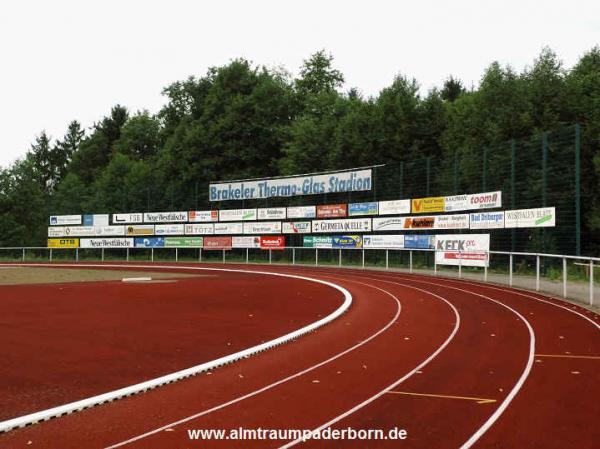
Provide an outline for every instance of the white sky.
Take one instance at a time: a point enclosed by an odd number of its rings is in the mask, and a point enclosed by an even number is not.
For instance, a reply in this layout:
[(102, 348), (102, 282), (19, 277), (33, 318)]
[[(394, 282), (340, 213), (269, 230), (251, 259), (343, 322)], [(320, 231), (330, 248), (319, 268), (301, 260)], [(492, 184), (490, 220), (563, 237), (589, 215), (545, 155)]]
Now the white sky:
[(24, 155), (37, 134), (44, 129), (54, 138), (61, 138), (70, 120), (77, 119), (87, 128), (109, 112), (117, 102), (134, 111), (145, 108), (155, 113), (163, 103), (162, 88), (189, 75), (203, 75), (208, 67), (227, 63), (231, 58), (244, 57), (258, 64), (284, 67), (296, 74), (303, 60), (318, 49), (325, 48), (335, 56), (335, 64), (346, 76), (346, 88), (357, 87), (366, 95), (375, 95), (399, 73), (415, 78), (421, 83), (423, 93), (442, 82), (450, 74), (462, 79), (466, 85), (477, 84), (485, 67), (495, 60), (520, 70), (531, 63), (545, 44), (556, 51), (568, 68), (584, 53), (600, 42), (600, 1), (464, 0), (372, 1), (336, 0), (222, 0), (210, 2), (198, 0), (151, 0), (53, 1), (13, 0), (0, 3), (0, 167)]

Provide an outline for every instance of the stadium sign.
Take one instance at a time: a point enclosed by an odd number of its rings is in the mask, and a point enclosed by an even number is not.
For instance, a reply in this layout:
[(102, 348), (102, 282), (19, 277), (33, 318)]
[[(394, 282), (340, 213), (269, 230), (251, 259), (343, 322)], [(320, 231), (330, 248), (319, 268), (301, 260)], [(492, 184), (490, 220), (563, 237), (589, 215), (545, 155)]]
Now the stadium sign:
[(109, 214), (87, 214), (83, 216), (83, 226), (109, 226)]
[(405, 236), (400, 234), (401, 235), (363, 235), (363, 242), (364, 248), (375, 249), (404, 249), (404, 240)]
[(50, 226), (65, 225), (82, 225), (82, 219), (81, 215), (58, 215), (56, 216), (50, 216)]
[(371, 219), (341, 219), (339, 220), (312, 220), (312, 232), (319, 233), (348, 232), (371, 232)]
[(333, 244), (332, 237), (328, 236), (303, 236), (303, 246), (309, 248), (322, 248), (331, 249)]
[(204, 224), (186, 224), (184, 227), (184, 231), (185, 235), (210, 235), (214, 234), (214, 224), (210, 223)]
[(165, 242), (164, 237), (139, 237), (134, 239), (135, 247), (150, 248), (160, 248), (165, 246)]
[(261, 236), (259, 242), (260, 240), (260, 248), (262, 249), (285, 250), (285, 236)]
[(137, 236), (154, 235), (154, 225), (134, 225), (130, 226), (126, 226), (126, 235), (129, 236)]
[(511, 228), (538, 227), (554, 227), (556, 224), (556, 213), (554, 207), (549, 207), (545, 208), (537, 208), (505, 211), (505, 228)]
[(411, 210), (411, 200), (405, 200), (379, 201), (378, 210), (379, 208), (379, 215), (394, 215), (396, 214), (401, 215), (410, 214)]
[(364, 202), (362, 203), (352, 203), (348, 204), (348, 215), (351, 216), (378, 215), (378, 202)]
[(230, 250), (232, 247), (232, 237), (203, 237), (203, 248), (207, 250)]
[(348, 214), (348, 209), (347, 204), (334, 204), (332, 205), (321, 205), (317, 206), (316, 210), (316, 214), (317, 218), (327, 218), (346, 217)]
[(155, 235), (184, 235), (185, 231), (185, 227), (184, 224), (164, 224), (162, 225), (155, 225)]
[(436, 235), (435, 238), (436, 263), (443, 265), (486, 267), (490, 261), (487, 253), (489, 250), (490, 234), (449, 234), (447, 235)]
[(372, 190), (372, 169), (332, 173), (320, 175), (312, 175), (283, 178), (229, 182), (210, 184), (209, 189), (209, 201), (245, 200), (278, 197), (287, 197), (303, 195), (335, 193)]
[(143, 214), (139, 213), (121, 213), (117, 214), (113, 214), (112, 219), (113, 224), (124, 224), (143, 223)]
[(47, 248), (79, 248), (80, 240), (76, 238), (65, 238), (63, 239), (48, 239), (47, 244)]
[(48, 237), (61, 237), (65, 236), (65, 228), (61, 226), (62, 227), (48, 227)]
[(229, 210), (219, 210), (219, 221), (249, 221), (256, 220), (257, 216), (257, 209), (233, 209)]
[(405, 249), (433, 249), (435, 244), (435, 235), (404, 235), (404, 243)]
[(332, 247), (338, 249), (355, 249), (362, 248), (363, 244), (363, 240), (361, 236), (357, 235), (343, 235), (339, 236), (332, 236)]
[(144, 222), (151, 223), (158, 223), (181, 222), (188, 222), (188, 215), (187, 211), (183, 212), (162, 212), (144, 213)]
[(286, 222), (282, 223), (282, 233), (287, 234), (296, 234), (311, 233), (311, 221), (298, 221), (296, 222)]
[(203, 245), (203, 237), (164, 237), (164, 246), (172, 248), (201, 248)]
[(286, 219), (286, 209), (284, 206), (279, 208), (258, 208), (258, 220), (269, 220)]
[(93, 236), (95, 235), (95, 228), (92, 226), (68, 226), (64, 228), (64, 235), (68, 237)]
[(294, 207), (287, 207), (287, 218), (291, 219), (300, 218), (316, 218), (316, 206), (298, 206)]
[(208, 211), (188, 211), (188, 222), (215, 222), (219, 219), (217, 210), (212, 210)]
[(130, 248), (134, 246), (134, 238), (94, 238), (92, 239), (81, 239), (80, 244), (81, 248)]
[(260, 248), (260, 237), (254, 236), (237, 236), (232, 238), (232, 248)]
[(115, 226), (94, 226), (95, 236), (125, 236), (125, 226), (117, 225)]
[(281, 222), (277, 221), (278, 222), (243, 222), (243, 234), (277, 234), (281, 233)]
[(214, 234), (229, 234), (227, 235), (236, 234), (243, 234), (243, 223), (239, 222), (232, 223), (214, 223)]
[(470, 229), (499, 229), (504, 228), (505, 214), (502, 210), (499, 212), (486, 212), (474, 213), (470, 214)]

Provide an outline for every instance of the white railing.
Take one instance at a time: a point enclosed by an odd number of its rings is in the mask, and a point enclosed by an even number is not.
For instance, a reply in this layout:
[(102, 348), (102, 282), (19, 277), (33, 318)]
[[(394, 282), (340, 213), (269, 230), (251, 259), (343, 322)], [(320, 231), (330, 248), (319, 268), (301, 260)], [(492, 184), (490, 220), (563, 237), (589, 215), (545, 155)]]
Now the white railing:
[(288, 247), (282, 250), (265, 250), (254, 248), (234, 248), (230, 250), (210, 250), (199, 248), (140, 248), (70, 249), (38, 247), (0, 247), (0, 261), (37, 261), (94, 260), (155, 261), (160, 260), (232, 263), (285, 263), (295, 265), (332, 266), (356, 268), (377, 268), (463, 278), (486, 282), (496, 283), (553, 294), (560, 297), (569, 298), (592, 305), (598, 304), (595, 300), (595, 295), (600, 288), (594, 278), (600, 276), (597, 269), (600, 264), (600, 258), (540, 253), (496, 251), (476, 251), (486, 254), (491, 266), (479, 268), (462, 265), (461, 252), (457, 250), (459, 265), (453, 266), (436, 264), (435, 249), (387, 249), (351, 248), (343, 249)]

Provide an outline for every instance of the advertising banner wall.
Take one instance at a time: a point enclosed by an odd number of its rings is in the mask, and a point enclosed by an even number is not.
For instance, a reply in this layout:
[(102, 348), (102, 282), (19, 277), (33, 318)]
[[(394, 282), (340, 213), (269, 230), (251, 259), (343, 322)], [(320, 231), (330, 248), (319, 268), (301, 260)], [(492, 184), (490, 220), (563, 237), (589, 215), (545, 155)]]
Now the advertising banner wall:
[(64, 235), (68, 237), (95, 236), (95, 230), (94, 226), (68, 226), (64, 228)]
[(436, 263), (442, 265), (467, 266), (484, 267), (488, 266), (489, 261), (488, 254), (490, 238), (489, 234), (449, 234), (445, 235), (435, 235)]
[(109, 214), (87, 214), (83, 216), (83, 226), (109, 226)]
[(112, 220), (113, 224), (126, 224), (139, 223), (143, 223), (143, 214), (139, 213), (120, 213), (118, 214), (112, 214)]
[(260, 249), (266, 249), (281, 250), (285, 249), (285, 236), (260, 236)]
[(412, 199), (412, 213), (420, 213), (445, 212), (445, 197), (430, 197), (426, 198)]
[(135, 247), (150, 248), (159, 248), (165, 246), (165, 241), (164, 237), (136, 237), (134, 243), (135, 241)]
[(243, 234), (281, 234), (281, 222), (277, 221), (278, 222), (247, 222), (243, 223)]
[(291, 219), (300, 218), (316, 218), (316, 206), (299, 206), (295, 207), (287, 207), (287, 218)]
[(488, 212), (470, 213), (470, 229), (493, 229), (504, 228), (504, 222), (505, 216), (503, 211), (498, 212)]
[(151, 223), (159, 223), (180, 222), (184, 222), (188, 221), (188, 215), (187, 211), (180, 211), (178, 212), (160, 212), (144, 213), (144, 222)]
[(311, 233), (311, 221), (298, 221), (296, 222), (282, 222), (282, 233), (287, 234), (296, 234)]
[(332, 173), (320, 175), (309, 175), (284, 178), (217, 183), (209, 185), (209, 201), (217, 201), (297, 196), (302, 195), (346, 192), (371, 190), (372, 182), (372, 169)]
[(357, 216), (374, 215), (378, 214), (378, 202), (364, 202), (362, 203), (352, 203), (348, 204), (348, 216)]
[(94, 238), (92, 239), (81, 239), (80, 244), (82, 248), (129, 248), (134, 247), (134, 238)]
[(555, 207), (548, 207), (544, 208), (537, 208), (505, 211), (505, 227), (508, 228), (545, 227), (554, 227), (556, 224), (556, 216)]
[(332, 237), (328, 236), (303, 236), (303, 246), (309, 248), (322, 248), (331, 249), (333, 245), (333, 241)]
[(414, 234), (410, 235), (404, 235), (404, 247), (407, 249), (434, 249), (435, 241), (435, 235), (419, 235)]
[(75, 238), (64, 238), (60, 239), (48, 239), (47, 244), (48, 248), (78, 248), (80, 243), (79, 239)]
[(351, 232), (371, 232), (371, 219), (351, 219), (329, 220), (312, 220), (312, 232), (317, 233)]
[(243, 234), (243, 223), (239, 222), (235, 222), (231, 223), (214, 223), (214, 234), (218, 235), (222, 235), (224, 234), (228, 235), (237, 234)]
[(61, 227), (58, 226), (54, 227), (48, 227), (48, 237), (61, 237), (65, 236), (65, 227), (59, 226)]
[(347, 204), (336, 204), (334, 205), (320, 205), (316, 207), (316, 214), (317, 218), (324, 218), (347, 217)]
[(201, 248), (203, 245), (203, 237), (164, 237), (164, 246), (171, 248)]
[(343, 235), (339, 236), (332, 236), (332, 247), (342, 249), (346, 248), (355, 249), (362, 248), (363, 244), (362, 236), (357, 235)]
[(82, 219), (81, 215), (59, 215), (57, 216), (50, 216), (50, 226), (61, 225), (82, 225)]
[(379, 215), (392, 215), (396, 214), (400, 215), (411, 214), (411, 201), (407, 199), (403, 200), (381, 201), (379, 203)]
[(237, 236), (232, 238), (232, 248), (260, 248), (260, 237), (256, 236)]
[(230, 250), (232, 247), (232, 237), (203, 237), (203, 248), (207, 250)]
[(126, 227), (126, 235), (129, 236), (135, 236), (154, 235), (154, 225), (132, 225)]
[(214, 234), (214, 224), (210, 223), (205, 223), (203, 224), (186, 224), (184, 227), (184, 233), (187, 235), (210, 235)]
[(94, 226), (96, 236), (125, 236), (125, 226), (119, 225), (114, 226)]
[(469, 229), (469, 214), (455, 214), (451, 215), (443, 215), (435, 216), (434, 229)]
[(185, 235), (185, 228), (184, 224), (166, 224), (160, 225), (155, 225), (155, 235)]
[(379, 249), (404, 249), (404, 235), (363, 235), (363, 242), (364, 248)]
[(219, 210), (219, 221), (251, 221), (257, 219), (257, 209), (231, 209), (229, 210)]
[(215, 222), (219, 220), (219, 215), (217, 210), (211, 210), (207, 211), (188, 211), (188, 222)]
[(281, 207), (277, 208), (258, 208), (258, 220), (270, 220), (285, 219), (287, 214), (286, 213), (286, 207)]

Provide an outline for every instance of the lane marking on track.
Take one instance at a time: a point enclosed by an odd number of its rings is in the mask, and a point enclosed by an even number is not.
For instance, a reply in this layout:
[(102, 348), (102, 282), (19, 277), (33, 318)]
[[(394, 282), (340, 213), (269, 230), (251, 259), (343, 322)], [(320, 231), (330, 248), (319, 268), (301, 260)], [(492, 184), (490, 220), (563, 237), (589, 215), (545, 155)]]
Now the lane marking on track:
[(535, 354), (535, 357), (556, 358), (580, 359), (600, 360), (600, 356), (590, 356), (578, 355), (556, 354)]
[[(360, 284), (380, 291), (394, 299), (396, 303), (397, 307), (395, 315), (386, 325), (364, 340), (329, 358), (312, 366), (263, 387), (259, 389), (233, 399), (229, 401), (173, 422), (167, 424), (131, 438), (114, 444), (104, 449), (114, 449), (140, 440), (161, 432), (167, 428), (174, 427), (206, 415), (262, 393), (310, 372), (335, 360), (347, 354), (364, 345), (380, 335), (392, 326), (399, 318), (401, 311), (401, 302), (396, 296), (386, 290), (373, 285), (351, 279), (342, 279), (345, 281)], [(330, 278), (333, 276), (325, 276)]]
[[(454, 305), (446, 299), (434, 293), (411, 285), (388, 281), (382, 281), (405, 287), (420, 291), (440, 299), (449, 305), (453, 311), (456, 319), (454, 327), (451, 333), (447, 338), (431, 355), (412, 370), (396, 381), (376, 394), (343, 413), (339, 415), (315, 429), (313, 431), (318, 432), (330, 427), (334, 424), (353, 414), (357, 411), (372, 403), (393, 389), (412, 376), (437, 357), (448, 345), (453, 339), (460, 327), (460, 315)], [(279, 447), (279, 449), (285, 449), (294, 446), (303, 441), (303, 438), (299, 438)], [(370, 279), (365, 276), (360, 276), (366, 278)]]
[(391, 390), (386, 393), (388, 394), (405, 395), (409, 396), (422, 397), (439, 398), (450, 399), (463, 400), (474, 401), (478, 404), (483, 404), (494, 403), (498, 401), (495, 399), (482, 398), (463, 396), (448, 395), (436, 394), (420, 393), (410, 392), (404, 392)]

